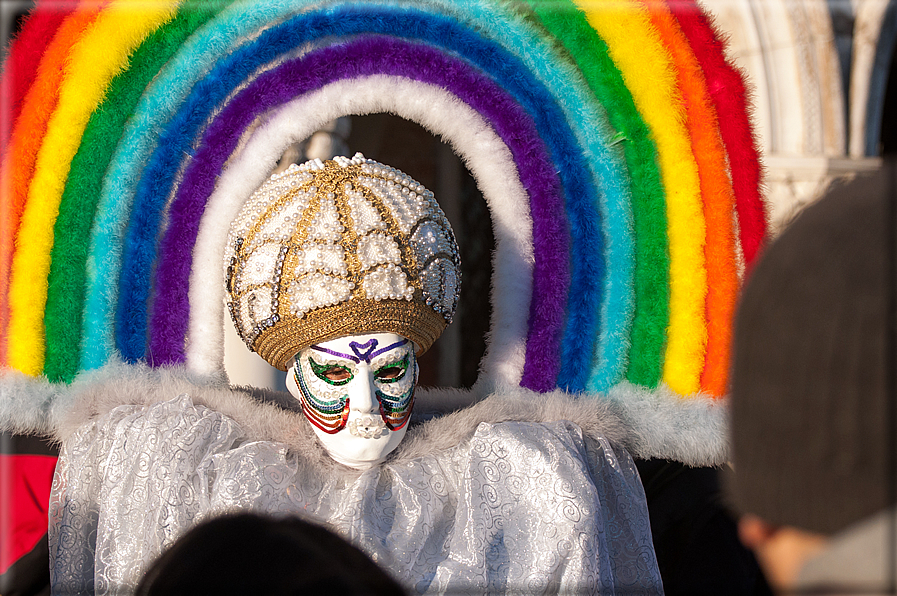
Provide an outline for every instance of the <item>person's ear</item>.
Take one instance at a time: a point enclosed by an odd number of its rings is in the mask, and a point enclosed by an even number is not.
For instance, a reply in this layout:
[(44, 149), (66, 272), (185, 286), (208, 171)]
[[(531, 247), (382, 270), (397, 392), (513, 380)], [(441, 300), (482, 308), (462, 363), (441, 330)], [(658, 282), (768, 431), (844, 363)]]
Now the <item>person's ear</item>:
[(741, 542), (747, 547), (755, 551), (771, 538), (777, 531), (778, 527), (768, 523), (764, 519), (748, 514), (741, 517), (738, 523), (738, 532)]

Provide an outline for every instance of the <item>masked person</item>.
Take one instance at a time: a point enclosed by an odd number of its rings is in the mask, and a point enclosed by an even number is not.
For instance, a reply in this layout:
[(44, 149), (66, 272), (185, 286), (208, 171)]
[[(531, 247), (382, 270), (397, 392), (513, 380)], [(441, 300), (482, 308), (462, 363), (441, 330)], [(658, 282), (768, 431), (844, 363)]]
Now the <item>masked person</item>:
[(230, 311), (238, 332), (249, 347), (278, 369), (289, 369), (287, 384), (324, 448), (339, 464), (362, 469), (381, 462), (401, 441), (407, 430), (417, 379), (416, 355), (426, 351), (450, 321), (457, 304), (461, 264), (451, 226), (431, 193), (403, 173), (378, 163), (343, 159), (339, 161), (312, 161), (275, 175), (247, 202), (230, 231), (226, 272)]
[(184, 532), (203, 519), (239, 509), (278, 515), (296, 514), (324, 524), (343, 535), (414, 593), (662, 593), (642, 486), (630, 455), (620, 445), (626, 430), (602, 402), (522, 390), (512, 395), (494, 395), (464, 409), (418, 424), (413, 420), (419, 356), (433, 344), (453, 316), (459, 291), (460, 261), (451, 227), (431, 193), (402, 172), (359, 156), (308, 162), (274, 175), (246, 202), (231, 228), (225, 262), (228, 305), (238, 332), (248, 346), (276, 368), (288, 370), (287, 385), (294, 399), (264, 398), (234, 388), (198, 386), (176, 371), (139, 369), (82, 395), (77, 429), (64, 441), (51, 504), (51, 573), (55, 592), (132, 590), (151, 561)]

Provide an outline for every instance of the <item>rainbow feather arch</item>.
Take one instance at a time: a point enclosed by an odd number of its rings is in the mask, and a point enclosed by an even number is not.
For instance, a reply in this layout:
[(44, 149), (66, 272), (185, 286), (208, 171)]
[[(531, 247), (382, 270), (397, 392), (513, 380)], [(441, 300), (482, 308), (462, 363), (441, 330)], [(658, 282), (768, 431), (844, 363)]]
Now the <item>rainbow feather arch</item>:
[(493, 266), (493, 322), (478, 388), (521, 387), (539, 392), (556, 390), (640, 403), (642, 420), (665, 415), (656, 404), (673, 400), (689, 421), (695, 409), (712, 412), (725, 391), (731, 323), (742, 270), (755, 260), (766, 233), (759, 164), (741, 76), (724, 58), (724, 47), (708, 16), (691, 0), (564, 0), (515, 2), (498, 0), (276, 0), (38, 1), (9, 53), (4, 79), (14, 104), (2, 135), (0, 241), (0, 364), (59, 384), (114, 362), (180, 365), (209, 379), (219, 377), (223, 366), (221, 263), (228, 224), (252, 191), (264, 181), (285, 149), (335, 117), (386, 111), (416, 122), (450, 143), (475, 177), (492, 215), (496, 244)]

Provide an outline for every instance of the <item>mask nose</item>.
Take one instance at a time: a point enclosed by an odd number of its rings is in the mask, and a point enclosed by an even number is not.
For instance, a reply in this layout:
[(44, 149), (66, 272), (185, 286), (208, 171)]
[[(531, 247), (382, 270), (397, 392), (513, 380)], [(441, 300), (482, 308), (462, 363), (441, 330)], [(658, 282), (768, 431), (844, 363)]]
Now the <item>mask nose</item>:
[(350, 434), (354, 436), (366, 439), (376, 439), (389, 434), (379, 410), (379, 404), (373, 383), (373, 374), (368, 367), (364, 367), (357, 373), (353, 388), (350, 394), (350, 412), (347, 427)]
[(379, 403), (376, 397), (375, 388), (373, 381), (373, 371), (367, 368), (358, 371), (357, 383), (355, 387), (356, 394), (350, 394), (350, 409), (365, 414), (379, 415)]

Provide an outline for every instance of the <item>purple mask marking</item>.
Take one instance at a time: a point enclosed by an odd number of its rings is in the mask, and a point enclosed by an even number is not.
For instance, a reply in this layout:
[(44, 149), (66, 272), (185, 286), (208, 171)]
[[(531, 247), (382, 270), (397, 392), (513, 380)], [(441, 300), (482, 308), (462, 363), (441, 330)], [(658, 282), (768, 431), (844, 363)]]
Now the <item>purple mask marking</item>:
[[(404, 339), (379, 350), (376, 350), (378, 343), (376, 339), (372, 338), (363, 344), (356, 342), (350, 342), (350, 347), (353, 351), (355, 355), (346, 354), (324, 347), (316, 345), (311, 346), (311, 349), (345, 359), (350, 360), (356, 363), (364, 362), (368, 364), (376, 357), (382, 354), (407, 344), (409, 340)], [(359, 350), (366, 350), (364, 353)]]
[(371, 353), (377, 348), (378, 342), (376, 339), (372, 338), (363, 344), (354, 341), (350, 342), (350, 347), (355, 355), (369, 364), (371, 357)]

